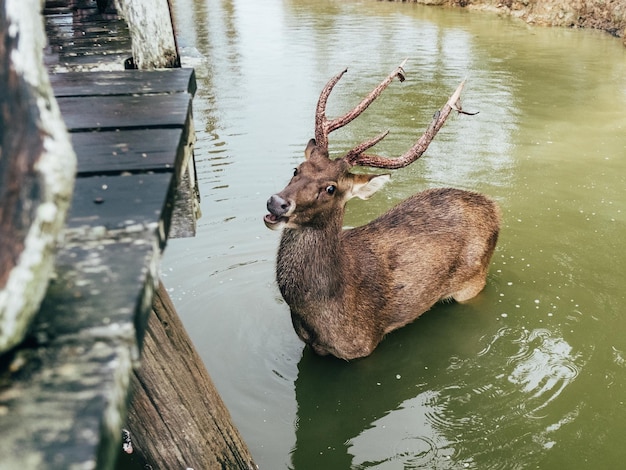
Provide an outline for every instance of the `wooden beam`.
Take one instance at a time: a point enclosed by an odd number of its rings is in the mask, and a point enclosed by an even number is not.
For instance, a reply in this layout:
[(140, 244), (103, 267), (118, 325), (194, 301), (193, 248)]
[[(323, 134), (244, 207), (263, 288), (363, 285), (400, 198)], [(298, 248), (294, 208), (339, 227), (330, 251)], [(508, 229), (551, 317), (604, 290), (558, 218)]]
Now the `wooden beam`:
[(161, 282), (156, 292), (143, 344), (142, 364), (131, 379), (132, 394), (128, 417), (128, 429), (134, 455), (122, 453), (120, 462), (136, 459), (142, 465), (146, 464), (155, 469), (229, 469), (252, 470), (257, 468), (240, 435), (232, 423), (230, 415), (213, 384), (200, 357), (189, 338), (170, 298)]
[(154, 0), (147, 2), (128, 0), (115, 0), (120, 15), (126, 20), (131, 35), (134, 64), (138, 69), (145, 70), (164, 68), (180, 67), (180, 58), (178, 53), (168, 0)]
[(72, 192), (76, 163), (76, 159), (68, 137), (43, 64), (43, 50), (45, 38), (39, 0), (0, 0), (0, 274), (0, 354), (21, 342), (44, 295), (52, 269), (57, 238), (62, 228)]

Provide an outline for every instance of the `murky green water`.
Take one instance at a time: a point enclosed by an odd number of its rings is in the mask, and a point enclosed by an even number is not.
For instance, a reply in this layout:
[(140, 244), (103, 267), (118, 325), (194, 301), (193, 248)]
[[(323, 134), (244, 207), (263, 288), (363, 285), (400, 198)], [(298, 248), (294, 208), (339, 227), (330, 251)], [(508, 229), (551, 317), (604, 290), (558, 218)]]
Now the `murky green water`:
[[(199, 89), (194, 105), (197, 133), (196, 157), (203, 202), (197, 238), (170, 241), (163, 265), (163, 278), (194, 341), (258, 464), (265, 469), (541, 468), (546, 469), (620, 468), (626, 458), (626, 322), (624, 281), (626, 276), (626, 51), (617, 40), (599, 32), (536, 28), (494, 15), (385, 2), (175, 0), (179, 39), (189, 65), (196, 67)], [(438, 305), (413, 324), (388, 336), (371, 357), (349, 363), (313, 355), (297, 338), (274, 281), (274, 258), (279, 236), (262, 224), (266, 199), (286, 184), (313, 130), (313, 113), (318, 94), (328, 78), (347, 66), (349, 70), (330, 100), (328, 113), (336, 115), (352, 106), (406, 56), (408, 81), (394, 84), (359, 120), (331, 136), (331, 149), (338, 153), (387, 128), (393, 132), (376, 150), (389, 156), (401, 154), (421, 132), (461, 79), (468, 77), (463, 107), (481, 114), (451, 118), (423, 158), (409, 168), (394, 172), (392, 182), (371, 200), (349, 203), (346, 224), (362, 224), (414, 192), (433, 186), (453, 186), (485, 192), (499, 201), (505, 219), (486, 290), (471, 303)]]

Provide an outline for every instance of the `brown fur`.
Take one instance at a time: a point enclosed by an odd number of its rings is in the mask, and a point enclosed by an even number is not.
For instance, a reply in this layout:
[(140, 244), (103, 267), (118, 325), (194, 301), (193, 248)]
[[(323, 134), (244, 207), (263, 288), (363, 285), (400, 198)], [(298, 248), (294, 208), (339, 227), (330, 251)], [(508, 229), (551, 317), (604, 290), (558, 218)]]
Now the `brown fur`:
[(500, 220), (498, 206), (490, 199), (478, 193), (449, 188), (427, 190), (414, 195), (366, 225), (348, 230), (342, 229), (345, 204), (352, 197), (367, 198), (381, 187), (386, 175), (356, 175), (349, 172), (350, 165), (343, 160), (330, 160), (326, 151), (317, 147), (313, 140), (307, 148), (305, 162), (300, 165), (291, 181), (282, 192), (269, 198), (266, 225), (273, 230), (284, 227), (277, 258), (277, 281), (282, 295), (290, 307), (293, 326), (299, 337), (320, 355), (331, 354), (342, 359), (352, 359), (369, 355), (387, 333), (410, 323), (440, 300), (450, 298), (464, 302), (479, 293), (485, 285), (489, 262), (497, 242)]

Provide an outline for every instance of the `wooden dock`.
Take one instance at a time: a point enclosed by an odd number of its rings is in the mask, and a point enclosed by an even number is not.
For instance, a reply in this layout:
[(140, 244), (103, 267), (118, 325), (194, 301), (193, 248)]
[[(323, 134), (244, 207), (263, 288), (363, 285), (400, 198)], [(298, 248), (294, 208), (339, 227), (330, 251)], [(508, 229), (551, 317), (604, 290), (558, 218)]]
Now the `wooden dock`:
[[(49, 43), (44, 62), (50, 73), (50, 81), (77, 156), (76, 182), (62, 243), (55, 257), (55, 273), (28, 336), (20, 346), (0, 358), (0, 469), (64, 469), (115, 468), (126, 418), (131, 383), (140, 364), (142, 345), (159, 280), (158, 263), (169, 236), (194, 236), (199, 207), (193, 155), (194, 138), (192, 101), (196, 88), (194, 69), (124, 70), (132, 53), (128, 30), (111, 5), (100, 9), (90, 0), (48, 0), (44, 10), (45, 28)], [(255, 468), (248, 457), (243, 468)], [(167, 295), (161, 285), (160, 296)]]

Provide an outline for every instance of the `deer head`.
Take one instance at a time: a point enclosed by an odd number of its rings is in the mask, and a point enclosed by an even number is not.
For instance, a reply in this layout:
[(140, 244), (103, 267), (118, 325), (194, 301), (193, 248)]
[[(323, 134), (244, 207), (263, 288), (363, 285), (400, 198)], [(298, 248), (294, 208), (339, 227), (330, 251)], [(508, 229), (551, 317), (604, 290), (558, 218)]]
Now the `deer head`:
[(295, 169), (293, 177), (285, 189), (268, 200), (267, 207), (269, 212), (264, 219), (266, 226), (273, 230), (306, 226), (319, 226), (328, 224), (334, 220), (333, 214), (340, 215), (347, 201), (352, 198), (368, 199), (389, 180), (390, 175), (364, 175), (351, 173), (350, 169), (355, 165), (380, 168), (395, 169), (407, 166), (419, 158), (425, 151), (453, 109), (462, 112), (459, 102), (464, 82), (459, 85), (442, 110), (437, 112), (427, 130), (405, 154), (398, 158), (387, 158), (364, 153), (388, 135), (388, 131), (364, 142), (349, 151), (344, 157), (334, 160), (329, 159), (328, 144), (329, 133), (346, 125), (360, 115), (382, 92), (396, 77), (403, 83), (405, 79), (406, 58), (399, 67), (390, 74), (353, 109), (343, 116), (332, 120), (327, 119), (325, 110), (328, 98), (333, 88), (345, 73), (347, 69), (334, 76), (325, 86), (318, 101), (315, 118), (315, 139), (310, 140), (305, 150), (305, 162)]
[(354, 174), (349, 171), (351, 167), (344, 159), (330, 160), (327, 151), (319, 147), (314, 139), (310, 139), (305, 151), (305, 162), (294, 170), (294, 174), (289, 184), (281, 193), (273, 195), (268, 201), (267, 206), (270, 213), (264, 219), (266, 226), (271, 229), (276, 230), (283, 227), (294, 228), (306, 226), (319, 227), (330, 224), (334, 220), (333, 214), (341, 215), (346, 202), (353, 197), (367, 199), (379, 189), (389, 179), (389, 175), (368, 175)]

